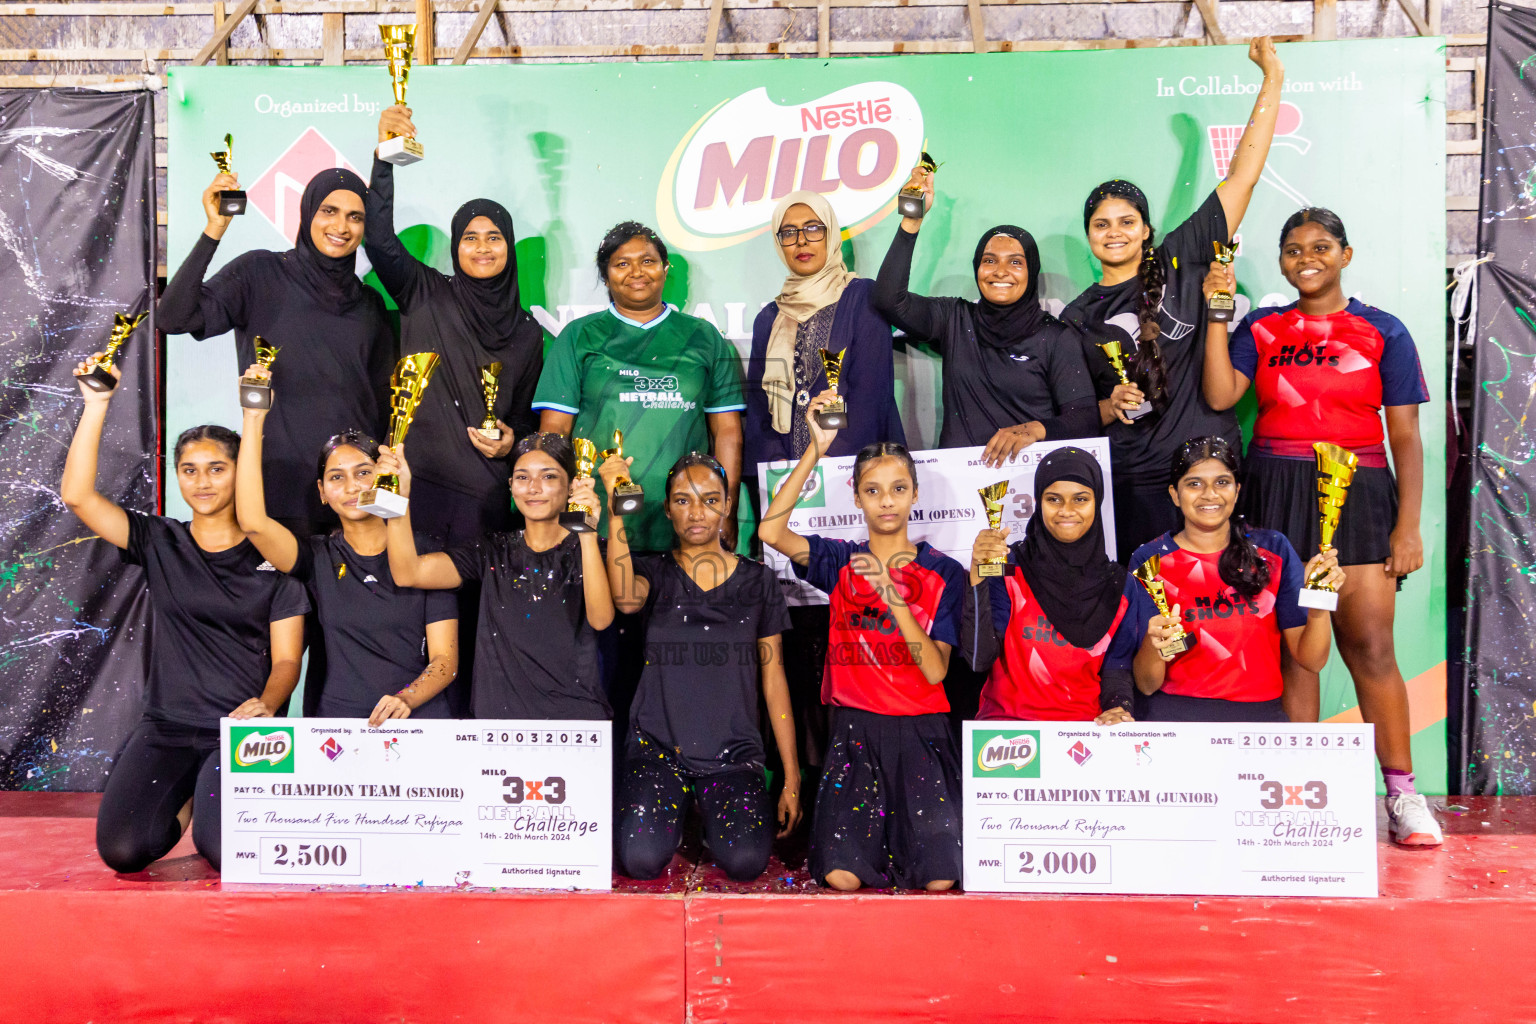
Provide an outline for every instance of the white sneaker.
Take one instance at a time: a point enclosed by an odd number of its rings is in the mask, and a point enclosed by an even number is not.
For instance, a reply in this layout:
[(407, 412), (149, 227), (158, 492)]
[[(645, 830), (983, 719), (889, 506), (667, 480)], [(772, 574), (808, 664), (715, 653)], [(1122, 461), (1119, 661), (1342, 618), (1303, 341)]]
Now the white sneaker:
[(1389, 826), (1389, 834), (1394, 842), (1407, 846), (1438, 846), (1444, 841), (1441, 827), (1422, 794), (1413, 793), (1385, 797)]

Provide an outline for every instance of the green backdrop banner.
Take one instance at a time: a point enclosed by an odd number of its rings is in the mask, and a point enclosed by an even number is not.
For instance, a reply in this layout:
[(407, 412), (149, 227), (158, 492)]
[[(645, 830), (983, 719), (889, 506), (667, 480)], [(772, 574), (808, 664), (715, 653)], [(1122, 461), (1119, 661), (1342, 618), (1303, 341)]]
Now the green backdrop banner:
[[(446, 228), (458, 204), (477, 195), (500, 200), (516, 218), (522, 294), (549, 331), (605, 304), (593, 263), (597, 242), (613, 223), (633, 218), (655, 225), (675, 250), (667, 298), (745, 347), (753, 315), (777, 292), (785, 274), (765, 233), (775, 199), (801, 186), (827, 193), (849, 231), (851, 265), (865, 276), (875, 273), (894, 229), (893, 197), (924, 144), (943, 164), (914, 268), (915, 290), (975, 296), (969, 258), (980, 231), (1001, 221), (1027, 226), (1040, 242), (1044, 297), (1056, 307), (1092, 282), (1096, 270), (1082, 232), (1081, 207), (1089, 188), (1107, 177), (1132, 178), (1148, 192), (1155, 226), (1164, 232), (1193, 211), (1223, 176), (1261, 78), (1240, 47), (816, 60), (425, 67), (412, 70), (409, 97), (427, 159), (397, 172), (397, 222), (414, 252), (447, 269)], [(1398, 607), (1397, 648), (1415, 700), (1415, 758), (1424, 784), (1439, 791), (1445, 777), (1444, 742), (1443, 274), (1444, 72), (1439, 39), (1395, 39), (1282, 46), (1288, 77), (1274, 149), (1244, 223), (1237, 271), (1246, 305), (1293, 299), (1276, 266), (1277, 229), (1302, 204), (1328, 205), (1343, 217), (1356, 250), (1347, 289), (1401, 317), (1418, 340), (1434, 400), (1421, 420), (1426, 442), (1425, 569), (1409, 579)], [(230, 130), (251, 210), (226, 233), (215, 266), (245, 249), (291, 246), (302, 187), (322, 167), (345, 165), (367, 175), (380, 110), (392, 97), (384, 68), (176, 68), (169, 71), (170, 256), (173, 269), (203, 227), (198, 196), (215, 171), (208, 155)], [(233, 348), (228, 338), (199, 344), (181, 336), (168, 342), (167, 439), (198, 421), (238, 424)], [(930, 447), (938, 436), (938, 367), (929, 352), (898, 348), (898, 394), (912, 447)], [(1348, 715), (1356, 703), (1346, 673), (1335, 658), (1324, 677), (1324, 715)]]

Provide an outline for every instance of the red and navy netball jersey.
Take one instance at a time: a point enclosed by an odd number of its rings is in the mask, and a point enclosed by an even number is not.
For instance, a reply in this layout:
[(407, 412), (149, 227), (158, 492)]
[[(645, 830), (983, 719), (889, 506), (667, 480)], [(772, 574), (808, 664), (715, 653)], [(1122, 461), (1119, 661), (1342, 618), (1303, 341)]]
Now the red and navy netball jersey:
[(1428, 402), (1429, 395), (1414, 342), (1403, 324), (1390, 314), (1351, 298), (1345, 310), (1324, 316), (1303, 315), (1296, 304), (1253, 310), (1239, 325), (1230, 341), (1233, 367), (1254, 382), (1259, 407), (1250, 450), (1284, 457), (1313, 458), (1313, 442), (1333, 442), (1358, 453), (1363, 464), (1385, 466), (1381, 407)]
[[(867, 542), (851, 542), (807, 535), (810, 549), (807, 565), (793, 565), (797, 575), (830, 596), (830, 629), (822, 689), (822, 702), (881, 714), (901, 716), (948, 712), (949, 704), (942, 684), (929, 683), (923, 674), (915, 652), (902, 635), (886, 601), (876, 594), (862, 568), (870, 557)], [(892, 580), (904, 596), (917, 622), (932, 640), (957, 647), (968, 574), (956, 561), (920, 541), (914, 562), (891, 571)]]
[(1026, 721), (1092, 721), (1101, 711), (1101, 673), (1105, 667), (1130, 670), (1140, 638), (1126, 622), (1129, 603), (1123, 595), (1114, 619), (1103, 637), (1090, 650), (1074, 646), (1055, 629), (1035, 597), (1021, 569), (1010, 562), (1009, 575), (989, 588), (994, 628), (1001, 639), (1000, 650), (981, 693), (978, 718)]
[[(1197, 645), (1167, 664), (1163, 691), (1175, 695), (1249, 702), (1272, 700), (1281, 697), (1281, 631), (1306, 624), (1308, 614), (1297, 602), (1305, 565), (1285, 536), (1273, 530), (1249, 529), (1249, 536), (1271, 569), (1266, 588), (1253, 598), (1243, 598), (1221, 580), (1218, 568), (1220, 553), (1203, 554), (1179, 548), (1168, 532), (1137, 550), (1129, 563), (1133, 569), (1154, 555), (1160, 556), (1159, 576), (1165, 583), (1167, 604), (1180, 606), (1185, 631), (1199, 636)], [(1138, 648), (1145, 636), (1149, 622), (1158, 612), (1150, 596), (1134, 577), (1128, 577), (1126, 585)]]

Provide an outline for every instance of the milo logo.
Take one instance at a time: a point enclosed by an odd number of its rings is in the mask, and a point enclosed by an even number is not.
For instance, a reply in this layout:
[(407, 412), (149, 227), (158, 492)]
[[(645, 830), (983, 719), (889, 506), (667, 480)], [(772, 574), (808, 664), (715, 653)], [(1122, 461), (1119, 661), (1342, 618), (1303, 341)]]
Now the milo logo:
[[(816, 508), (825, 507), (826, 501), (823, 470), (822, 466), (816, 466), (802, 488), (797, 508)], [(785, 478), (790, 474), (791, 468), (769, 468), (767, 476), (767, 486), (770, 502), (779, 491)]]
[(1038, 778), (1040, 774), (1039, 753), (1039, 732), (1035, 730), (1008, 732), (997, 730), (976, 730), (973, 734), (973, 754), (978, 770), (985, 773), (1001, 772), (1013, 776)]
[(231, 771), (246, 773), (294, 773), (294, 743), (292, 727), (245, 727), (235, 726), (230, 728)]
[(699, 120), (677, 145), (663, 171), (657, 191), (657, 217), (662, 235), (678, 249), (701, 251), (730, 247), (766, 231), (777, 200), (799, 188), (826, 195), (848, 234), (858, 234), (892, 210), (895, 194), (920, 156), (924, 136), (922, 112), (911, 92), (894, 83), (875, 81), (850, 86), (821, 97), (787, 105), (775, 102), (762, 87), (721, 103)]

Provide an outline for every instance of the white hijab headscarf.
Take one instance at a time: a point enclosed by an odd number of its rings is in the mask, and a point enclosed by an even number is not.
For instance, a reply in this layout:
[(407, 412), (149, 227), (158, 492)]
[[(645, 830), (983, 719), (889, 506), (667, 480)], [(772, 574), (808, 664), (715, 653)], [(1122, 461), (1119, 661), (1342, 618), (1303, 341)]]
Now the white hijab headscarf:
[[(782, 434), (790, 433), (794, 411), (794, 365), (798, 327), (818, 311), (839, 300), (848, 283), (858, 276), (846, 268), (842, 256), (840, 223), (829, 202), (819, 193), (802, 190), (787, 194), (776, 207), (771, 222), (772, 240), (781, 259), (791, 272), (776, 300), (778, 310), (767, 344), (762, 387), (767, 396), (774, 430)], [(796, 275), (789, 261), (791, 250), (779, 245), (776, 236), (789, 209), (797, 204), (810, 208), (826, 227), (827, 260), (821, 270), (809, 276)]]

